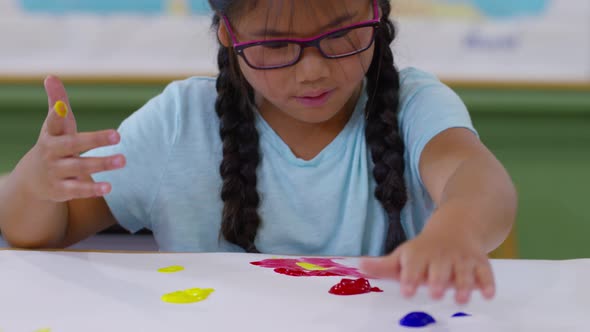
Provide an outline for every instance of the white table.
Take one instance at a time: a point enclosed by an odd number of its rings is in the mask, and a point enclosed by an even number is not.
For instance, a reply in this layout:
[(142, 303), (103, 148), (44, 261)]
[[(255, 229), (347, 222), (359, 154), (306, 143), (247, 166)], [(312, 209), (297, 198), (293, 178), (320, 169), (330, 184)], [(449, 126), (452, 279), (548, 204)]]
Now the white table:
[[(401, 299), (398, 283), (386, 280), (371, 280), (372, 286), (380, 287), (384, 292), (343, 297), (329, 294), (328, 290), (343, 277), (293, 277), (277, 274), (271, 269), (254, 266), (249, 262), (272, 258), (266, 255), (232, 254), (104, 253), (91, 252), (45, 252), (0, 250), (0, 269), (2, 276), (0, 287), (0, 328), (4, 332), (33, 330), (50, 327), (52, 332), (133, 331), (157, 332), (168, 331), (320, 331), (324, 332), (371, 331), (426, 331), (449, 332), (475, 331), (532, 332), (579, 332), (590, 331), (590, 260), (556, 261), (493, 260), (498, 287), (497, 297), (489, 303), (476, 295), (468, 305), (461, 307), (454, 304), (451, 293), (441, 302), (432, 301), (423, 288), (413, 300)], [(162, 294), (195, 287), (216, 289), (204, 302), (183, 305), (166, 303), (161, 300)], [(399, 325), (399, 319), (411, 311), (426, 311), (438, 322), (423, 329), (409, 329)], [(185, 270), (172, 274), (158, 273), (158, 268), (180, 264)], [(358, 259), (335, 260), (349, 267), (357, 267)], [(471, 313), (471, 317), (451, 318), (452, 314), (460, 311)]]

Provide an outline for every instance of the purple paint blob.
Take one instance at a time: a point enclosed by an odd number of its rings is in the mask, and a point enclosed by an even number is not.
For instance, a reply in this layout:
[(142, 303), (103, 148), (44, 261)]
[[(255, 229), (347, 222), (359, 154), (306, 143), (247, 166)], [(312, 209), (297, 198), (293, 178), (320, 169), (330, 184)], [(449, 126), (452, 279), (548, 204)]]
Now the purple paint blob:
[(436, 323), (435, 319), (427, 313), (423, 312), (412, 312), (404, 316), (400, 321), (400, 325), (407, 327), (424, 327), (428, 325)]
[(451, 316), (454, 317), (465, 317), (470, 316), (472, 315), (462, 312), (458, 312), (453, 315)]

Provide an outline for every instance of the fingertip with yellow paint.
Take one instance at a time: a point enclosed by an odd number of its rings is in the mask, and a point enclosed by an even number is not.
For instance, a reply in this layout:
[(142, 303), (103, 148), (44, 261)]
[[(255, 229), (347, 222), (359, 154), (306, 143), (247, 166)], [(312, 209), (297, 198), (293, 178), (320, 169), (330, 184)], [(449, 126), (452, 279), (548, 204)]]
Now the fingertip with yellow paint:
[(60, 117), (65, 118), (67, 115), (68, 111), (68, 107), (66, 103), (60, 100), (56, 102), (53, 108), (54, 108), (54, 110)]

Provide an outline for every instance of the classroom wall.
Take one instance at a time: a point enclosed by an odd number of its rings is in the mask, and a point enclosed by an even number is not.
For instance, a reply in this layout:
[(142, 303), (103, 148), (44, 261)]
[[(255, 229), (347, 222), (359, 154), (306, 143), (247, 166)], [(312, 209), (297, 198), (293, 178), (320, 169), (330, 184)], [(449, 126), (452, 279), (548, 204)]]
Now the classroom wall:
[[(51, 0), (2, 0), (0, 4), (0, 40), (2, 47), (0, 54), (0, 77), (24, 78), (29, 77), (36, 78), (50, 72), (65, 76), (83, 78), (147, 78), (216, 73), (216, 35), (210, 32), (211, 13), (206, 0)], [(401, 67), (416, 66), (433, 72), (447, 80), (499, 82), (590, 83), (590, 0), (392, 0), (392, 19), (397, 23), (398, 32), (394, 47), (397, 62)]]

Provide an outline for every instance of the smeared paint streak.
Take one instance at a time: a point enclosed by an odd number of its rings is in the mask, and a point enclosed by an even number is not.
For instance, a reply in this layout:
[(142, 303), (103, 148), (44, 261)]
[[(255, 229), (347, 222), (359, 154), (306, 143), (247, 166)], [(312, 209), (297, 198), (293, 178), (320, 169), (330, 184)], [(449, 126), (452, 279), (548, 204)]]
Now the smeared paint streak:
[(335, 295), (356, 295), (369, 293), (374, 292), (384, 292), (377, 287), (372, 287), (367, 279), (361, 278), (356, 280), (350, 279), (343, 279), (337, 284), (332, 287), (328, 292)]
[(192, 288), (190, 289), (182, 290), (162, 295), (162, 301), (169, 303), (178, 304), (186, 304), (198, 302), (205, 300), (209, 297), (210, 294), (214, 292), (214, 289), (208, 288), (203, 289), (199, 288)]
[(310, 271), (320, 271), (327, 270), (328, 268), (305, 262), (299, 262), (295, 264), (304, 269)]
[(158, 272), (165, 273), (172, 273), (179, 272), (184, 270), (184, 267), (174, 265), (176, 266), (170, 266), (161, 268), (157, 270)]
[(250, 263), (254, 265), (266, 268), (273, 268), (276, 273), (292, 276), (320, 277), (321, 276), (346, 276), (358, 278), (368, 278), (357, 270), (359, 269), (346, 266), (335, 262), (331, 259), (323, 258), (300, 258), (298, 259), (268, 259)]
[(340, 276), (339, 274), (335, 274), (330, 272), (331, 271), (308, 271), (301, 269), (279, 268), (273, 269), (276, 273), (290, 276), (299, 277), (315, 277), (336, 276)]

